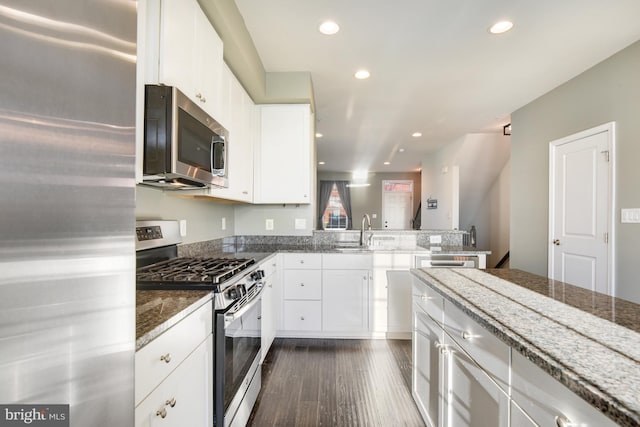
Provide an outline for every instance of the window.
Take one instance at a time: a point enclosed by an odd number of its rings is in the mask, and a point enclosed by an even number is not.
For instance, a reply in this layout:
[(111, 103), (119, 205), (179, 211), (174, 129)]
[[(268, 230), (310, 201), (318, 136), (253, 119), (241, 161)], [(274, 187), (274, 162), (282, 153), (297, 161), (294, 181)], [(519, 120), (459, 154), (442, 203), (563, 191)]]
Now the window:
[(324, 229), (347, 229), (348, 225), (347, 215), (335, 183), (333, 183), (329, 199), (322, 218), (322, 224)]

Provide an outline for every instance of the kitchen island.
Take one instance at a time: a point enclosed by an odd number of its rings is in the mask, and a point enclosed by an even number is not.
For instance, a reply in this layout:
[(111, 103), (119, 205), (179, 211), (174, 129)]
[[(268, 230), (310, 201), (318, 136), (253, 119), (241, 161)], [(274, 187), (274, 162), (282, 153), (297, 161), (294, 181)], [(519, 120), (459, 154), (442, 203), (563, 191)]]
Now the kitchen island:
[[(461, 312), (506, 345), (508, 352), (506, 363), (511, 375), (504, 378), (511, 382), (504, 387), (512, 416), (521, 408), (533, 426), (540, 422), (536, 418), (536, 406), (552, 405), (542, 396), (526, 396), (526, 390), (540, 390), (535, 387), (513, 384), (520, 379), (517, 368), (532, 365), (521, 371), (537, 372), (539, 377), (547, 375), (583, 401), (593, 407), (595, 417), (602, 414), (620, 426), (640, 426), (640, 362), (639, 305), (516, 270), (490, 270), (486, 272), (473, 269), (413, 269), (414, 287), (433, 293), (442, 298), (443, 328), (447, 329), (447, 309)], [(512, 405), (520, 391), (523, 399), (529, 398), (537, 402)], [(469, 342), (463, 329), (461, 338), (451, 333), (454, 340)], [(551, 393), (549, 399), (563, 400), (559, 395)], [(602, 425), (591, 419), (588, 425)], [(500, 384), (499, 375), (495, 375), (496, 383)], [(441, 312), (432, 317), (437, 321)], [(422, 299), (434, 300), (433, 295)]]

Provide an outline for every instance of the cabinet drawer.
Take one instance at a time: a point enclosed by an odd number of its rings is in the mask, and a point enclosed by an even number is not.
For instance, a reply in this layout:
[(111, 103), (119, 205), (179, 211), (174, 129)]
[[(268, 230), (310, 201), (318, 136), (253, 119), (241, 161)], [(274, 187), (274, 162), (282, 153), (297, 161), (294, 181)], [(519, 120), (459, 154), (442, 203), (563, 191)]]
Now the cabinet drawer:
[(443, 309), (444, 311), (444, 298), (434, 290), (415, 277), (412, 277), (413, 284), (412, 287), (412, 300), (418, 307), (426, 312), (426, 313), (440, 324), (442, 324), (444, 320)]
[(321, 270), (285, 270), (284, 275), (284, 299), (289, 300), (320, 300), (322, 295), (321, 280)]
[(317, 253), (288, 253), (284, 255), (284, 269), (318, 269), (322, 268), (322, 255)]
[(284, 317), (283, 326), (285, 330), (294, 331), (321, 331), (321, 301), (284, 301), (284, 306), (283, 311)]
[(477, 362), (478, 362), (485, 371), (493, 377), (504, 390), (508, 390), (509, 378), (509, 360), (510, 348), (491, 333), (477, 323), (455, 306), (448, 301), (444, 302), (444, 331)]
[(135, 401), (136, 405), (146, 396), (164, 379), (201, 343), (212, 333), (212, 302), (208, 302), (135, 353)]
[(180, 366), (170, 375), (148, 396), (135, 408), (135, 427), (148, 427), (158, 425), (170, 427), (188, 426), (211, 426), (213, 422), (213, 389), (211, 369), (213, 365), (212, 349), (213, 347), (211, 334), (207, 340), (200, 344), (195, 351), (188, 356)]
[[(568, 421), (567, 425), (591, 427), (612, 427), (617, 424), (602, 414), (599, 410), (592, 406), (519, 353), (512, 351), (512, 399), (538, 426), (556, 426), (556, 417), (563, 417)], [(513, 415), (522, 416), (521, 412)]]
[(270, 276), (277, 271), (278, 265), (279, 260), (280, 258), (278, 254), (276, 254), (269, 259), (260, 264), (259, 269), (261, 269), (264, 271), (265, 277), (269, 277)]
[(372, 267), (372, 258), (371, 254), (322, 254), (322, 269), (336, 269), (345, 270), (349, 269), (364, 270), (370, 270)]

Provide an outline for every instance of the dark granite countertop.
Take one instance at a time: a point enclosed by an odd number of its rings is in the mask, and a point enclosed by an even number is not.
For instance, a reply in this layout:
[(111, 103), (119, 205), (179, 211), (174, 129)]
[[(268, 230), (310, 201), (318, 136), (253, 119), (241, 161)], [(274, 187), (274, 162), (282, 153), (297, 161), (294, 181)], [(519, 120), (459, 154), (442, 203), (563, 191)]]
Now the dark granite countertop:
[(185, 291), (169, 290), (136, 290), (136, 351), (179, 322), (204, 304), (211, 303), (211, 292), (189, 290)]
[(412, 274), (431, 287), (493, 334), (621, 426), (639, 426), (640, 421), (640, 338), (638, 320), (640, 305), (588, 291), (566, 284), (516, 270), (437, 269), (411, 269)]

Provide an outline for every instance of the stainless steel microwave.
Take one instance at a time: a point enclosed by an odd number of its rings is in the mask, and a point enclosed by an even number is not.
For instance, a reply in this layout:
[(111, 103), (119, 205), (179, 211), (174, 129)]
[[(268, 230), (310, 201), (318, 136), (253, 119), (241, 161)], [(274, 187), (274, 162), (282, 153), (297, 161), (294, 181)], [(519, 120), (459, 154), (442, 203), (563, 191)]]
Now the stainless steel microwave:
[(175, 87), (160, 85), (146, 85), (145, 94), (143, 184), (169, 189), (191, 189), (211, 186), (228, 187), (227, 153), (228, 135), (227, 130)]

